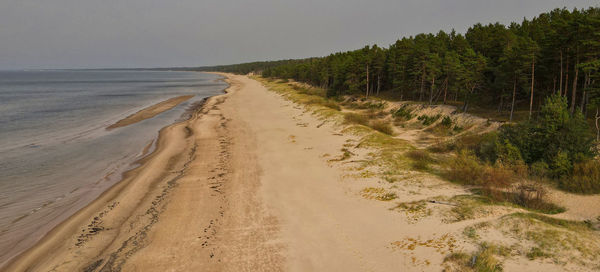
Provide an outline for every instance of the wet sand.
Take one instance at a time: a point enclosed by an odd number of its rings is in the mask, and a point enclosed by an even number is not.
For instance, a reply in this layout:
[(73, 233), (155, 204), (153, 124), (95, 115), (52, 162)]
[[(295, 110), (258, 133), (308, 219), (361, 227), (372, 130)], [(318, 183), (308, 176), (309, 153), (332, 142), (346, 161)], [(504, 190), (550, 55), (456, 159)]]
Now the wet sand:
[(126, 126), (140, 122), (147, 119), (152, 118), (161, 113), (167, 111), (188, 100), (195, 96), (191, 95), (185, 95), (171, 98), (153, 105), (145, 108), (127, 117), (122, 119), (111, 125), (106, 128), (109, 130)]

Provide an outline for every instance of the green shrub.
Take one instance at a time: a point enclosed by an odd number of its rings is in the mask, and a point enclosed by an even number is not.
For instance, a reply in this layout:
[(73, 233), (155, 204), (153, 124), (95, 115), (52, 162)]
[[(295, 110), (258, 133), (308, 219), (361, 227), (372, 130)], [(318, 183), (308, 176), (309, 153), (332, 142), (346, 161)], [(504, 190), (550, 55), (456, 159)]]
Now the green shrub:
[(538, 161), (530, 165), (529, 169), (529, 173), (534, 177), (542, 178), (548, 176), (549, 172), (549, 168), (548, 164), (542, 161)]
[(515, 165), (519, 164), (523, 161), (520, 150), (515, 146), (511, 144), (507, 139), (502, 143), (496, 142), (496, 146), (497, 160), (503, 164), (508, 165)]
[(563, 189), (573, 192), (590, 194), (595, 193), (600, 193), (600, 162), (596, 160), (588, 160), (588, 161), (577, 163), (574, 165), (572, 174), (570, 178), (565, 178), (560, 181), (559, 186)]
[(571, 161), (569, 160), (567, 152), (560, 150), (551, 161), (550, 164), (551, 173), (553, 177), (558, 178), (566, 178), (569, 173), (572, 167)]
[(344, 121), (347, 123), (353, 124), (368, 125), (369, 121), (367, 117), (366, 116), (355, 113), (346, 113), (344, 116)]
[(409, 109), (407, 104), (404, 105), (396, 110), (392, 110), (391, 112), (393, 117), (395, 117), (396, 119), (405, 120), (403, 121), (409, 120), (413, 118), (412, 110)]
[(444, 149), (442, 146), (438, 146), (437, 149), (450, 150), (460, 150), (464, 149), (473, 151), (477, 157), (484, 161), (488, 162), (493, 163), (497, 160), (497, 133), (493, 132), (483, 134), (474, 134), (470, 133), (462, 136), (456, 139), (452, 142), (440, 144), (441, 145), (446, 145)]
[(371, 121), (368, 126), (378, 131), (388, 135), (393, 135), (393, 129), (389, 122), (382, 120), (374, 120), (376, 121)]
[(438, 120), (441, 116), (441, 114), (437, 114), (433, 116), (423, 115), (419, 116), (418, 119), (418, 120), (422, 122), (423, 125), (427, 126), (432, 124)]
[(530, 165), (535, 162), (542, 161), (546, 162), (550, 166), (553, 177), (561, 177), (567, 175), (570, 170), (573, 163), (591, 158), (595, 156), (594, 144), (594, 137), (583, 115), (577, 110), (572, 116), (567, 109), (567, 101), (565, 97), (553, 95), (546, 99), (538, 117), (531, 121), (522, 122), (515, 125), (506, 125), (500, 128), (500, 137), (502, 142), (508, 141), (519, 150), (524, 161)]
[(441, 124), (441, 125), (446, 127), (449, 128), (451, 127), (453, 123), (452, 119), (448, 116), (446, 116), (442, 119)]
[(448, 168), (446, 172), (446, 175), (449, 180), (465, 184), (477, 185), (481, 185), (484, 170), (484, 166), (479, 163), (476, 156), (472, 152), (465, 150), (460, 150), (455, 158), (450, 160), (448, 164)]

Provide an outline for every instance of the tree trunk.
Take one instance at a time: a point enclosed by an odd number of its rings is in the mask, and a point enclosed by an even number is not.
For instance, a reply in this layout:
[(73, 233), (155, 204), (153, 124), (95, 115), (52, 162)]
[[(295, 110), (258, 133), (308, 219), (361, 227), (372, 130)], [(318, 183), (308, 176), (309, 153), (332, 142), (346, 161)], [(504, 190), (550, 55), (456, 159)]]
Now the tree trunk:
[(501, 95), (500, 96), (500, 100), (498, 108), (498, 113), (501, 113), (502, 112), (503, 102), (503, 95), (505, 91), (503, 88)]
[(566, 71), (565, 77), (564, 90), (563, 96), (567, 97), (568, 91), (568, 85), (569, 79), (568, 81), (569, 71), (569, 57), (567, 53)]
[(572, 99), (571, 104), (571, 113), (574, 113), (575, 109), (576, 99), (577, 83), (578, 79), (578, 72), (579, 70), (577, 66), (579, 61), (578, 54), (578, 52), (577, 51), (576, 63), (574, 67), (575, 73), (573, 81)]
[(446, 104), (447, 97), (447, 93), (449, 82), (448, 77), (446, 77), (446, 81), (445, 79), (446, 84), (444, 88), (444, 97), (443, 104)]
[(433, 101), (433, 92), (435, 84), (435, 75), (432, 79), (431, 87), (430, 90), (430, 94), (429, 105), (431, 105)]
[(378, 75), (377, 78), (377, 90), (376, 88), (377, 95), (379, 95), (380, 87), (380, 75)]
[(366, 70), (366, 98), (368, 98), (369, 92), (369, 67), (367, 63)]
[(561, 48), (560, 55), (560, 80), (559, 91), (559, 95), (562, 96), (563, 77), (563, 53)]
[(419, 97), (419, 101), (422, 101), (423, 97), (424, 88), (425, 74), (425, 66), (423, 63), (423, 68), (421, 82)]
[(588, 84), (588, 73), (585, 73), (584, 76), (584, 82), (582, 94), (581, 108), (581, 112), (584, 114), (585, 114), (586, 98), (586, 91)]
[(532, 62), (532, 72), (531, 87), (530, 102), (529, 115), (529, 119), (531, 119), (532, 113), (533, 102), (534, 92), (534, 88), (535, 70), (535, 57), (534, 55)]
[(476, 86), (472, 86), (470, 89), (470, 90), (467, 94), (466, 92), (465, 98), (465, 102), (463, 106), (463, 112), (466, 113), (468, 109), (469, 101), (468, 97), (469, 99), (470, 94), (473, 94), (475, 87)]
[(600, 127), (598, 125), (598, 121), (600, 118), (600, 112), (598, 112), (598, 107), (596, 107), (596, 141), (600, 140)]
[(516, 90), (517, 82), (517, 78), (515, 73), (513, 92), (511, 106), (510, 118), (509, 121), (512, 122), (513, 118), (514, 109), (515, 103)]

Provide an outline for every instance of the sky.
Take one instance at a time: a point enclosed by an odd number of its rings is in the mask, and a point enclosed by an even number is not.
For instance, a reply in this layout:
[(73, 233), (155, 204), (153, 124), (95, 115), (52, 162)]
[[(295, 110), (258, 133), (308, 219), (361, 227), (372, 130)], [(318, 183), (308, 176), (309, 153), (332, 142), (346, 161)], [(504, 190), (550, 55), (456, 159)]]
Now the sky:
[(323, 56), (334, 52), (358, 49), (368, 44), (376, 44), (386, 47), (402, 37), (423, 33), (455, 30), (463, 34), (474, 23), (508, 23), (532, 17), (555, 8), (585, 8), (600, 5), (600, 0), (342, 0), (134, 0), (0, 0), (0, 69), (109, 68), (196, 66), (238, 63), (261, 60), (269, 60)]

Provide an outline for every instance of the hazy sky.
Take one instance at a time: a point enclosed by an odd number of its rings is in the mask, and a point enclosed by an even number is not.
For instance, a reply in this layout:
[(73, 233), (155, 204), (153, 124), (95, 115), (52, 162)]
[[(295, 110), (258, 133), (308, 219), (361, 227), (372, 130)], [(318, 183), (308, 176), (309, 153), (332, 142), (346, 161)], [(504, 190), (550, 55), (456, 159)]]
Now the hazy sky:
[(454, 29), (461, 33), (474, 23), (521, 21), (524, 16), (528, 18), (557, 7), (578, 8), (600, 5), (600, 1), (572, 0), (351, 0), (296, 0), (292, 1), (264, 0), (244, 1), (184, 0), (0, 0), (0, 69), (45, 68), (151, 67), (180, 66), (195, 66), (326, 55), (335, 51), (356, 49), (368, 44), (387, 46), (403, 36)]

